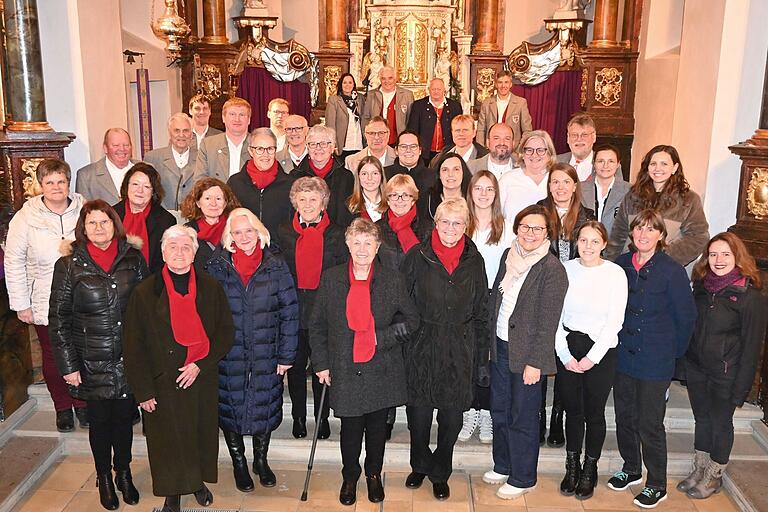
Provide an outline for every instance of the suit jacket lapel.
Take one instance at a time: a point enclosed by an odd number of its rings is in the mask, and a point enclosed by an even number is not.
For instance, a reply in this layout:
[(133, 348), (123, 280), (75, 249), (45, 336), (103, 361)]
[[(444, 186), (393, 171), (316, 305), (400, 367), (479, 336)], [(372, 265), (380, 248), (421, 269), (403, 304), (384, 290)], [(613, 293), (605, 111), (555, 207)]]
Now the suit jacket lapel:
[(163, 162), (164, 166), (177, 178), (181, 175), (181, 170), (177, 167), (176, 163), (171, 147), (167, 147), (165, 151)]
[(108, 169), (106, 165), (106, 157), (99, 163), (97, 171), (95, 175), (100, 184), (108, 191), (113, 194), (119, 199), (119, 192), (116, 188)]
[(222, 173), (224, 177), (224, 182), (229, 176), (229, 145), (225, 136), (223, 140), (223, 144), (217, 151), (217, 157), (219, 161), (219, 165)]

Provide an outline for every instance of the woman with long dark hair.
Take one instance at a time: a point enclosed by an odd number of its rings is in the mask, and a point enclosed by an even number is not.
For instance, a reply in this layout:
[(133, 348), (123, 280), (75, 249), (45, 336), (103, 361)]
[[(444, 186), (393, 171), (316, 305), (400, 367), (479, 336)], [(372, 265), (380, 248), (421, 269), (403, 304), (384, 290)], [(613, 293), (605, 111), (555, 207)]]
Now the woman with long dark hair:
[(471, 174), (467, 165), (461, 156), (453, 152), (449, 152), (440, 157), (435, 165), (437, 178), (427, 194), (422, 195), (420, 199), (419, 212), (421, 216), (435, 220), (437, 207), (445, 200), (450, 199), (466, 198)]
[(373, 156), (365, 156), (359, 163), (354, 174), (355, 182), (353, 191), (347, 200), (347, 207), (354, 216), (361, 216), (369, 219), (374, 223), (380, 220), (387, 208), (387, 204), (384, 192), (385, 187), (384, 172), (379, 159)]
[(336, 151), (343, 161), (346, 157), (359, 151), (364, 148), (364, 139), (362, 129), (361, 117), (364, 103), (364, 95), (358, 94), (355, 80), (352, 74), (344, 72), (338, 80), (336, 94), (327, 99), (325, 115), (325, 125), (335, 130), (336, 136)]

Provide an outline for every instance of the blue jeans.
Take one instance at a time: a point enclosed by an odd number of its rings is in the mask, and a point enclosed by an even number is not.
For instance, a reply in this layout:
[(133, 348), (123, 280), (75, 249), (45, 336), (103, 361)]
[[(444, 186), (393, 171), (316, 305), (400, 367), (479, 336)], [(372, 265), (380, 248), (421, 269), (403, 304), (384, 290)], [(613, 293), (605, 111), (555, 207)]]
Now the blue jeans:
[(537, 467), (539, 451), (539, 413), (542, 389), (541, 381), (532, 385), (524, 385), (522, 373), (512, 373), (509, 369), (508, 343), (497, 338), (496, 342), (497, 354), (496, 361), (491, 361), (490, 389), (491, 395), (491, 414), (494, 428), (493, 447), (494, 471), (508, 476), (507, 483), (519, 488), (530, 488), (537, 483)]

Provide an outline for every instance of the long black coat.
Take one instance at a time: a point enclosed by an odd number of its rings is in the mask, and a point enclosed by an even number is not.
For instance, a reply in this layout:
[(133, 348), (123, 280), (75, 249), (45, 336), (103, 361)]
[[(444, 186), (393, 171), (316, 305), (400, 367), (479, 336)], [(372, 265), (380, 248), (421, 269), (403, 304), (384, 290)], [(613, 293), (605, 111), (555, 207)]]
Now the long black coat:
[(487, 366), (489, 337), (487, 320), (488, 286), (483, 259), (473, 242), (464, 236), (465, 247), (458, 266), (450, 275), (435, 254), (429, 238), (408, 252), (402, 266), (409, 292), (415, 303), (421, 317), (421, 326), (406, 349), (406, 362), (408, 385), (408, 404), (437, 408), (466, 410), (471, 406), (475, 381), (482, 360)]
[[(334, 165), (331, 171), (326, 175), (324, 179), (330, 190), (330, 196), (326, 211), (330, 216), (332, 222), (344, 228), (348, 226), (354, 218), (354, 216), (347, 207), (346, 202), (352, 193), (354, 188), (354, 177), (352, 173), (343, 166), (345, 165), (334, 158)], [(303, 177), (316, 177), (309, 164), (310, 160), (307, 158), (290, 174), (297, 179)]]
[[(430, 148), (437, 120), (437, 115), (434, 108), (430, 102), (429, 95), (413, 102), (407, 128), (417, 133), (421, 142), (422, 150), (422, 158), (428, 160), (431, 152)], [(450, 147), (454, 145), (452, 137), (451, 126), (451, 120), (462, 113), (462, 106), (456, 101), (449, 98), (445, 98), (442, 114), (440, 120), (442, 131), (444, 147)]]
[(149, 275), (148, 269), (141, 253), (124, 240), (118, 240), (117, 256), (109, 272), (96, 265), (84, 245), (76, 242), (67, 243), (65, 247), (70, 252), (58, 260), (54, 268), (49, 311), (49, 329), (54, 356), (61, 376), (80, 371), (82, 384), (77, 387), (69, 386), (68, 391), (73, 397), (85, 400), (99, 400), (127, 398), (130, 393), (123, 360), (122, 326), (129, 297), (135, 286)]
[(218, 436), (218, 363), (229, 351), (233, 344), (234, 328), (231, 311), (224, 290), (214, 278), (204, 273), (196, 272), (197, 295), (196, 300), (197, 310), (210, 341), (210, 351), (206, 357), (196, 362), (201, 371), (192, 386), (186, 389), (178, 388), (175, 381), (186, 358), (187, 349), (175, 341), (171, 326), (169, 301), (162, 275), (157, 272), (136, 287), (129, 300), (124, 331), (124, 357), (128, 381), (139, 404), (154, 397), (157, 401), (156, 411), (143, 415), (154, 493), (157, 497), (192, 493), (200, 489), (204, 482), (217, 482)]
[[(163, 266), (164, 262), (162, 257), (160, 241), (165, 230), (177, 223), (175, 217), (158, 203), (152, 203), (151, 208), (146, 220), (149, 246), (148, 251), (149, 259), (148, 264), (150, 272), (154, 273), (160, 270)], [(126, 210), (126, 200), (123, 200), (112, 206), (118, 214), (122, 221), (125, 218)]]
[(374, 264), (371, 286), (371, 308), (376, 328), (376, 351), (372, 359), (365, 363), (353, 363), (354, 332), (349, 328), (346, 313), (346, 298), (350, 289), (349, 264), (345, 263), (330, 269), (323, 273), (310, 324), (309, 335), (314, 371), (329, 369), (331, 374), (330, 405), (336, 417), (357, 416), (406, 403), (407, 395), (405, 370), (401, 343), (394, 336), (392, 324), (404, 321), (409, 332), (415, 332), (420, 322), (415, 306), (408, 294), (402, 275)]
[(239, 172), (231, 176), (227, 183), (243, 207), (247, 208), (257, 216), (268, 230), (273, 238), (275, 235), (279, 225), (292, 219), (294, 211), (289, 198), (290, 189), (295, 179), (294, 174), (286, 174), (278, 163), (278, 172), (275, 181), (261, 191), (254, 185), (249, 176), (245, 167)]
[[(390, 227), (388, 214), (386, 211), (381, 219), (376, 222), (381, 231), (381, 237), (382, 243), (378, 255), (380, 261), (385, 265), (394, 269), (399, 269), (405, 258), (405, 253), (394, 230)], [(411, 224), (411, 227), (420, 243), (430, 236), (434, 225), (431, 219), (420, 216), (417, 209), (417, 214)]]

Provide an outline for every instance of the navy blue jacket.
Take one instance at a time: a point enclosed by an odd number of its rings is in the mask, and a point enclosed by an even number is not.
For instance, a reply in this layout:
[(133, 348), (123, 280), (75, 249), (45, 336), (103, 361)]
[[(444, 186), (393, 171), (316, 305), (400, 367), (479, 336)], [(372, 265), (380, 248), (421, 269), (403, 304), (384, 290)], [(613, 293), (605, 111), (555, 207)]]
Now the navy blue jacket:
[(232, 262), (232, 254), (218, 247), (207, 266), (208, 273), (222, 285), (229, 302), (235, 327), (235, 339), (231, 350), (219, 363), (219, 426), (224, 430), (245, 434), (264, 434), (275, 430), (282, 421), (283, 378), (276, 373), (278, 364), (289, 365), (294, 362), (297, 344), (298, 320), (298, 304), (294, 283), (284, 259), (276, 249), (265, 248), (262, 262), (245, 287)]
[(683, 266), (661, 251), (657, 251), (638, 273), (632, 263), (632, 253), (625, 253), (617, 258), (616, 263), (623, 268), (628, 280), (628, 299), (623, 327), (619, 334), (619, 358), (617, 371), (634, 378), (648, 380), (670, 380), (674, 373), (676, 360), (685, 354), (693, 332), (697, 314), (688, 277)]

